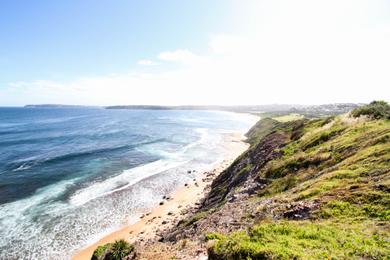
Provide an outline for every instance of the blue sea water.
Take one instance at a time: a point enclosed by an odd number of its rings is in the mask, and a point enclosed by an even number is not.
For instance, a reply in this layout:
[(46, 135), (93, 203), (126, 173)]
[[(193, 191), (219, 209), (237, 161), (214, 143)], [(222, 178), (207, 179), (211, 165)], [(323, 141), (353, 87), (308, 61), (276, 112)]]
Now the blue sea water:
[(245, 133), (257, 118), (247, 115), (223, 112), (200, 111), (142, 110), (110, 110), (95, 108), (0, 108), (0, 259), (68, 259), (80, 246), (89, 244), (104, 235), (136, 219), (140, 214), (160, 201), (161, 197), (194, 177), (195, 173), (187, 174), (188, 170), (202, 171), (219, 161), (228, 153), (222, 144), (225, 135), (234, 132)]

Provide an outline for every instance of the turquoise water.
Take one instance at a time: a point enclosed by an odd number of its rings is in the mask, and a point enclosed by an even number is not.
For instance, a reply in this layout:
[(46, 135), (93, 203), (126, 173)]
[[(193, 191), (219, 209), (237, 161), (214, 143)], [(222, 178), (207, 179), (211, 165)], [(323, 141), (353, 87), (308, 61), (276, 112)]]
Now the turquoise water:
[(100, 237), (132, 221), (144, 211), (160, 201), (161, 197), (194, 177), (194, 173), (188, 175), (187, 170), (202, 171), (223, 158), (228, 151), (221, 145), (225, 134), (233, 132), (246, 132), (256, 119), (248, 115), (221, 112), (201, 111), (131, 110), (25, 108), (0, 108), (0, 259), (68, 259), (75, 250), (96, 240)]

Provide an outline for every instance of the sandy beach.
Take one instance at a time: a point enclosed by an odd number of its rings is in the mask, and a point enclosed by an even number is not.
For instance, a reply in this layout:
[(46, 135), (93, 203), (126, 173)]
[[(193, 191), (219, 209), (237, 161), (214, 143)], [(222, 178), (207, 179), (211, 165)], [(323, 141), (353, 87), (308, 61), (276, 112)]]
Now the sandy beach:
[(245, 138), (242, 134), (228, 134), (223, 143), (229, 152), (222, 162), (215, 165), (211, 171), (199, 173), (197, 177), (190, 182), (177, 189), (171, 194), (167, 194), (155, 208), (150, 209), (150, 211), (140, 217), (139, 221), (133, 224), (124, 227), (102, 238), (97, 242), (86, 247), (77, 252), (72, 258), (74, 260), (89, 260), (97, 247), (104, 244), (114, 242), (115, 240), (124, 239), (130, 242), (139, 241), (145, 241), (154, 239), (158, 239), (158, 234), (162, 231), (174, 225), (188, 213), (188, 209), (194, 207), (204, 196), (214, 178), (226, 168), (243, 152), (250, 146), (244, 142)]

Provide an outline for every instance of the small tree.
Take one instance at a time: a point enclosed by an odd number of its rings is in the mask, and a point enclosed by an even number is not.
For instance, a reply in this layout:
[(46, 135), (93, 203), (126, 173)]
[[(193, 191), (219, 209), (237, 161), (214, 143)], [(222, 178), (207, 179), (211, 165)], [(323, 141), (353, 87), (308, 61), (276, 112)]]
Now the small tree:
[(374, 101), (369, 104), (364, 106), (362, 106), (357, 108), (352, 111), (352, 116), (354, 117), (358, 117), (362, 115), (365, 115), (374, 119), (390, 119), (390, 107), (388, 103), (384, 101)]

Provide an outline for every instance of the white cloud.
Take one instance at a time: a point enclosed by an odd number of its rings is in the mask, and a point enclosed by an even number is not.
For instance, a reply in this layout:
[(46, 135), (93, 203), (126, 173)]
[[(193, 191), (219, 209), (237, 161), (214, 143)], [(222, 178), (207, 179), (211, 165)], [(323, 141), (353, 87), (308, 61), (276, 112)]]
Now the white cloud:
[[(390, 100), (390, 19), (384, 14), (390, 7), (382, 1), (320, 1), (254, 1), (250, 8), (240, 10), (244, 22), (242, 35), (217, 34), (210, 37), (209, 50), (201, 55), (187, 49), (162, 52), (156, 57), (161, 65), (146, 72), (135, 70), (127, 74), (78, 79), (70, 82), (55, 82), (41, 81), (12, 84), (0, 93), (0, 103), (4, 104), (18, 96), (20, 104), (31, 103), (60, 103), (102, 105), (121, 104), (229, 104), (304, 103), (308, 104), (336, 102), (368, 102), (374, 99)], [(140, 65), (151, 65), (155, 61), (143, 60)]]
[(179, 50), (169, 51), (165, 51), (159, 54), (158, 57), (160, 60), (170, 62), (176, 62), (184, 64), (192, 64), (201, 62), (203, 59), (203, 57), (196, 55), (192, 52), (190, 50), (184, 49), (177, 49)]
[(148, 66), (154, 66), (159, 65), (159, 63), (151, 60), (147, 60), (145, 58), (144, 60), (140, 60), (136, 63), (139, 65)]

